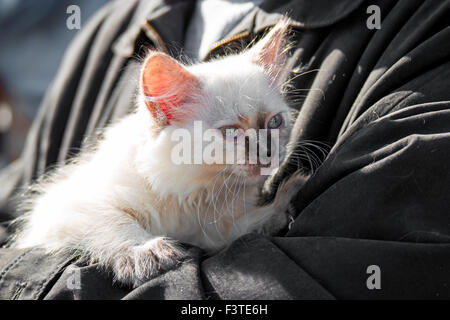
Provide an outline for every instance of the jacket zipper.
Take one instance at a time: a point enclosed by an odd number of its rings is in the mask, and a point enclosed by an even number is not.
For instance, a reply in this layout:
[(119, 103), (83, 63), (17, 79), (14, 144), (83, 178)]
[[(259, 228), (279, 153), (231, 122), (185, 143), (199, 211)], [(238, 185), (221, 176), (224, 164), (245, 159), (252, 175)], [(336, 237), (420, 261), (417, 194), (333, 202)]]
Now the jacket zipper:
[[(251, 33), (247, 31), (243, 31), (230, 37), (215, 43), (202, 60), (202, 61), (206, 61), (214, 51), (223, 46), (229, 43), (242, 38), (248, 37)], [(162, 38), (149, 22), (147, 19), (144, 24), (145, 30), (148, 34), (150, 39), (155, 41), (158, 46), (162, 50), (169, 55), (169, 52)]]
[(209, 59), (212, 53), (221, 47), (230, 43), (231, 42), (250, 36), (250, 32), (246, 31), (244, 31), (239, 33), (222, 40), (215, 43), (202, 60), (203, 61), (207, 61), (207, 59)]
[[(219, 41), (215, 43), (202, 60), (204, 62), (208, 60), (211, 57), (212, 53), (221, 47), (239, 39), (245, 38), (251, 35), (251, 33), (247, 31), (242, 32), (238, 33), (227, 38)], [(165, 53), (170, 54), (168, 49), (163, 40), (156, 30), (152, 27), (148, 20), (146, 20), (144, 26), (151, 37), (155, 40), (157, 44)], [(267, 28), (274, 26), (272, 24), (271, 26), (267, 26)]]
[[(209, 59), (213, 52), (223, 46), (233, 41), (247, 37), (251, 35), (251, 32), (245, 31), (238, 33), (223, 40), (216, 42), (208, 52), (204, 58), (201, 60), (204, 62), (208, 59)], [(300, 26), (297, 23), (291, 22), (289, 25), (290, 28), (296, 28)], [(275, 24), (271, 25), (264, 26), (264, 30), (268, 28), (272, 28)], [(263, 30), (263, 29), (256, 31), (256, 34)]]

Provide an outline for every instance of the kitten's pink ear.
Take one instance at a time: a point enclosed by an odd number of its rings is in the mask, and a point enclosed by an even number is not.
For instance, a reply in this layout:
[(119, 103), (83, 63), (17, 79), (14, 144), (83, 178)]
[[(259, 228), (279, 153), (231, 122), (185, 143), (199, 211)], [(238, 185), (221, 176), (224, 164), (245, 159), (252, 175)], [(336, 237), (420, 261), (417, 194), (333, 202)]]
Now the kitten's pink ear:
[(176, 61), (164, 53), (152, 51), (145, 62), (141, 77), (141, 85), (147, 107), (159, 125), (168, 125), (172, 122), (180, 122), (186, 113), (182, 109), (183, 105), (194, 93), (200, 86), (196, 77), (190, 73), (181, 65)]
[(288, 76), (289, 72), (285, 67), (286, 59), (287, 61), (286, 53), (288, 28), (289, 28), (289, 18), (284, 18), (276, 24), (270, 31), (270, 32), (254, 45), (250, 50), (251, 61), (261, 65), (269, 75), (276, 86), (280, 88)]

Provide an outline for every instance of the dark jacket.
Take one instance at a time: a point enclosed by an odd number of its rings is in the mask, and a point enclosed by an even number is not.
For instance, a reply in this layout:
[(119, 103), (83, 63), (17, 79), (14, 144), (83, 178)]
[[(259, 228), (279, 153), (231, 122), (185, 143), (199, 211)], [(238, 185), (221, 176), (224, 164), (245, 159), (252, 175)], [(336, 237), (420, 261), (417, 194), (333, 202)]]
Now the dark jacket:
[[(331, 147), (325, 159), (318, 147), (310, 146), (311, 162), (292, 157), (282, 166), (280, 174), (272, 178), (272, 192), (279, 181), (299, 166), (308, 170), (317, 169), (293, 202), (297, 219), (286, 235), (271, 238), (248, 234), (219, 254), (208, 258), (197, 248), (190, 248), (191, 256), (176, 268), (160, 275), (136, 289), (114, 286), (109, 274), (65, 256), (47, 256), (39, 250), (0, 249), (0, 299), (112, 298), (201, 299), (208, 298), (235, 299), (450, 298), (450, 30), (449, 25), (450, 1), (392, 0), (308, 0), (286, 1), (267, 0), (235, 26), (229, 36), (212, 48), (205, 60), (232, 50), (239, 50), (263, 33), (285, 13), (291, 17), (294, 45), (287, 65), (298, 75), (293, 81), (295, 89), (286, 97), (293, 108), (299, 110), (293, 133), (296, 141), (318, 141)], [(127, 0), (112, 3), (101, 10), (86, 26), (69, 48), (60, 69), (42, 104), (21, 159), (0, 174), (0, 206), (3, 221), (10, 219), (13, 203), (11, 195), (55, 164), (72, 156), (95, 131), (128, 112), (132, 106), (139, 60), (147, 48), (154, 47), (178, 57), (183, 46), (184, 34), (193, 10), (193, 1), (147, 1)], [(368, 29), (369, 5), (381, 7), (382, 29)], [(379, 266), (381, 289), (371, 287), (371, 266)], [(80, 286), (70, 285), (75, 275)], [(318, 169), (316, 163), (324, 160)]]

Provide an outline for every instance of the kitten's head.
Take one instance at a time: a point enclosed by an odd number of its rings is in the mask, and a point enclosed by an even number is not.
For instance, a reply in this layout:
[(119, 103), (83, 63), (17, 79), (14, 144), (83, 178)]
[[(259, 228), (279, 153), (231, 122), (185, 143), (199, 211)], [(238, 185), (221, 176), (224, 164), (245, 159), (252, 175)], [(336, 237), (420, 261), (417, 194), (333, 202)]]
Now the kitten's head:
[(285, 147), (290, 134), (288, 114), (290, 110), (282, 97), (281, 90), (289, 72), (284, 68), (285, 60), (286, 37), (288, 22), (284, 20), (279, 23), (261, 40), (250, 49), (238, 55), (231, 55), (215, 61), (188, 66), (184, 66), (167, 55), (159, 52), (151, 52), (144, 63), (141, 74), (140, 114), (148, 119), (150, 140), (139, 148), (137, 156), (137, 167), (161, 193), (187, 194), (196, 189), (205, 187), (210, 183), (219, 183), (225, 179), (239, 179), (247, 185), (261, 183), (269, 172), (281, 162), (285, 154)]

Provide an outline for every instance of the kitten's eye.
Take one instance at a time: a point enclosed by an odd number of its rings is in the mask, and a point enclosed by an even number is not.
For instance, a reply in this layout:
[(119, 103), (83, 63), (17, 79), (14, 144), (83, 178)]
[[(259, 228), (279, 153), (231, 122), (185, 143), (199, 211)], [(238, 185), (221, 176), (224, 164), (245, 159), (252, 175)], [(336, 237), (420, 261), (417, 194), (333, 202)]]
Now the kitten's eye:
[(274, 116), (268, 121), (267, 126), (268, 129), (276, 129), (280, 127), (283, 123), (283, 118), (281, 114), (277, 114)]
[(219, 129), (221, 132), (224, 138), (236, 139), (238, 137), (240, 128), (236, 126), (230, 125), (231, 126), (226, 126), (222, 127)]

